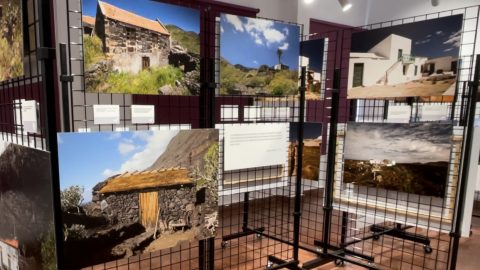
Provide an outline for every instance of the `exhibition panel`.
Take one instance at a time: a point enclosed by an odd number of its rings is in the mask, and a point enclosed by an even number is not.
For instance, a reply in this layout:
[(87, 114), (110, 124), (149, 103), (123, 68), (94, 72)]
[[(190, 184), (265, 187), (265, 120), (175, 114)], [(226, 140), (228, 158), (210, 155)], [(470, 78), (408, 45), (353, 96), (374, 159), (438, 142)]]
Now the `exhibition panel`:
[(348, 264), (355, 269), (455, 269), (466, 194), (480, 69), (480, 57), (474, 64), (480, 5), (353, 28), (331, 24), (324, 31), (304, 33), (303, 24), (256, 17), (259, 10), (209, 0), (143, 0), (134, 2), (115, 0), (68, 0), (59, 4), (46, 0), (4, 0), (0, 7), (0, 268), (13, 269), (271, 269), (331, 269)]

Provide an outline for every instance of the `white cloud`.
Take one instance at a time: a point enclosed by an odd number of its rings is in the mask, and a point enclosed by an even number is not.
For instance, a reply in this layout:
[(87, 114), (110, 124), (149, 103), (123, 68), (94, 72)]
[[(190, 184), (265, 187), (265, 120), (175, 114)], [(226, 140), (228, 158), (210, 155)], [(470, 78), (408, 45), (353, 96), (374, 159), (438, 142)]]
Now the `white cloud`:
[(226, 14), (225, 17), (226, 21), (232, 25), (236, 31), (240, 32), (244, 32), (244, 27), (241, 20), (238, 16), (234, 15)]
[(119, 132), (113, 132), (108, 138), (108, 140), (116, 140), (121, 138), (121, 133)]
[(165, 150), (168, 144), (173, 137), (178, 134), (179, 131), (150, 131), (146, 132), (137, 132), (131, 137), (140, 139), (145, 140), (146, 144), (145, 147), (137, 147), (133, 150), (138, 150), (130, 158), (121, 165), (119, 169), (115, 170), (108, 168), (103, 171), (102, 174), (105, 177), (109, 177), (114, 175), (123, 173), (127, 172), (140, 171), (144, 170), (152, 165)]
[(432, 40), (428, 38), (425, 38), (427, 39), (417, 41), (416, 40), (415, 45), (419, 45), (428, 43)]
[(266, 29), (263, 33), (263, 35), (267, 42), (267, 44), (271, 44), (283, 42), (286, 38), (286, 36), (281, 32), (275, 29), (271, 28), (272, 29)]
[(220, 28), (222, 34), (223, 32), (224, 34), (224, 29), (222, 25)]
[(450, 44), (455, 47), (460, 47), (461, 43), (461, 29), (460, 31), (452, 33), (449, 37), (443, 44)]
[(137, 148), (135, 145), (125, 141), (124, 142), (120, 142), (118, 146), (118, 150), (120, 153), (120, 154), (125, 156), (133, 151)]
[(258, 61), (257, 60), (253, 60), (254, 65), (255, 64), (258, 64)]
[(448, 48), (446, 49), (442, 50), (445, 52), (447, 52), (453, 50), (453, 48)]
[(57, 143), (59, 144), (63, 144), (64, 142), (64, 141), (60, 135), (58, 135), (57, 138)]
[(289, 30), (286, 26), (283, 30), (288, 37), (289, 34)]
[(153, 132), (148, 132), (149, 136), (146, 145), (140, 150), (132, 155), (130, 159), (123, 163), (118, 171), (122, 173), (124, 172), (139, 171), (144, 170), (152, 165), (165, 150), (168, 144), (173, 137), (178, 134), (179, 131), (151, 131)]
[(244, 27), (246, 31), (253, 39), (257, 45), (265, 45), (269, 46), (283, 42), (287, 37), (284, 33), (274, 28), (275, 25), (273, 21), (266, 20), (262, 19), (251, 18), (247, 18)]
[(282, 46), (279, 47), (279, 49), (284, 51), (287, 50), (288, 50), (289, 46), (289, 44), (285, 42)]
[(102, 172), (102, 176), (106, 177), (107, 178), (112, 176), (118, 173), (116, 173), (116, 172), (110, 169), (106, 169)]
[(439, 30), (440, 31), (436, 31), (435, 34), (438, 35), (442, 35), (443, 33), (443, 31)]

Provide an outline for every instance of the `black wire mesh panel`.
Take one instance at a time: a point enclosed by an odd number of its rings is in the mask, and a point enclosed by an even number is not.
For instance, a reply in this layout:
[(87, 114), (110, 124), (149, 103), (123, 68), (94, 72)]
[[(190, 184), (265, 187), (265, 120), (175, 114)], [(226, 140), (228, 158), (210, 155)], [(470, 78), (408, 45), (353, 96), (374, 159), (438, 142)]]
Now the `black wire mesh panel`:
[[(291, 153), (285, 149), (285, 153), (278, 153), (284, 160), (281, 165), (255, 166), (254, 165), (240, 168), (233, 168), (226, 161), (233, 153), (224, 153), (232, 133), (253, 130), (248, 140), (256, 140), (254, 133), (265, 129), (263, 135), (280, 130), (287, 131), (279, 139), (279, 144), (289, 143), (288, 129), (292, 129), (291, 122), (299, 122), (301, 113), (299, 95), (282, 95), (276, 96), (266, 93), (266, 86), (261, 84), (251, 85), (257, 93), (246, 93), (246, 89), (234, 89), (235, 85), (227, 84), (227, 79), (235, 79), (232, 75), (223, 52), (233, 49), (221, 46), (224, 31), (228, 31), (221, 21), (231, 15), (219, 14), (217, 18), (211, 18), (216, 25), (217, 32), (210, 34), (215, 37), (216, 43), (214, 48), (216, 53), (215, 70), (214, 76), (217, 84), (217, 96), (215, 100), (215, 124), (220, 131), (221, 145), (220, 156), (223, 168), (220, 186), (220, 195), (221, 229), (216, 240), (215, 269), (261, 269), (285, 264), (296, 265), (290, 260), (298, 258), (298, 248), (295, 252), (295, 223), (294, 219), (295, 197), (295, 176), (289, 173), (292, 167), (288, 157)], [(244, 159), (254, 159), (258, 156), (263, 156), (268, 160), (264, 153), (252, 151), (245, 154)], [(287, 23), (265, 19), (265, 24), (281, 23), (287, 25)], [(254, 24), (250, 19), (236, 17), (231, 20), (244, 20)], [(231, 86), (230, 92), (225, 93), (225, 89)], [(289, 130), (296, 134), (298, 130)], [(295, 40), (300, 41), (301, 35)]]
[[(20, 38), (20, 55), (8, 55), (8, 57), (16, 58), (20, 62), (15, 64), (15, 68), (21, 70), (21, 76), (6, 80), (0, 83), (0, 131), (2, 140), (30, 147), (41, 149), (45, 149), (45, 125), (44, 118), (39, 116), (45, 109), (43, 98), (42, 74), (40, 68), (41, 64), (38, 60), (39, 35), (38, 2), (33, 0), (19, 1), (18, 12), (15, 16), (19, 16), (22, 25), (16, 25), (21, 29)], [(37, 109), (37, 117), (29, 117), (28, 121), (35, 121), (35, 130), (27, 129), (23, 124), (26, 117), (22, 108), (23, 100), (34, 102)], [(12, 54), (15, 50), (16, 49), (12, 49)], [(8, 63), (13, 63), (13, 60)]]
[[(351, 124), (340, 124), (337, 142), (337, 160), (334, 193), (335, 208), (333, 225), (338, 229), (332, 229), (332, 240), (347, 249), (374, 258), (374, 267), (396, 269), (448, 269), (452, 251), (451, 247), (452, 239), (449, 233), (454, 230), (454, 222), (460, 178), (461, 165), (469, 91), (468, 82), (472, 77), (472, 73), (479, 8), (476, 6), (454, 10), (430, 14), (376, 24), (343, 31), (342, 55), (347, 60), (349, 56), (352, 34), (367, 30), (382, 29), (388, 27), (446, 17), (463, 13), (462, 29), (457, 34), (462, 34), (462, 38), (458, 40), (460, 60), (457, 69), (456, 89), (453, 98), (423, 97), (390, 98), (376, 99), (358, 99), (350, 101), (349, 113)], [(434, 104), (445, 105), (445, 120), (453, 124), (447, 179), (444, 196), (429, 196), (359, 185), (346, 182), (346, 169), (350, 166), (345, 157), (345, 138), (355, 124), (386, 123), (390, 121), (389, 113), (397, 106), (409, 106), (411, 118), (406, 121), (411, 124), (439, 122), (429, 120), (421, 115), (422, 107)], [(347, 64), (342, 67), (341, 89), (346, 92), (349, 72)]]
[[(66, 75), (71, 76), (71, 81), (67, 83), (68, 90), (63, 98), (67, 98), (69, 106), (62, 109), (68, 110), (67, 116), (71, 118), (71, 131), (78, 132), (113, 131), (164, 130), (190, 129), (204, 127), (200, 117), (201, 99), (198, 95), (182, 96), (136, 95), (126, 94), (92, 93), (86, 91), (84, 71), (85, 70), (84, 59), (85, 50), (83, 34), (85, 30), (83, 23), (82, 1), (77, 0), (67, 0), (63, 15), (68, 23), (64, 26), (66, 30), (66, 53), (68, 67)], [(150, 253), (136, 255), (123, 259), (90, 266), (84, 269), (205, 269), (207, 264), (205, 254), (205, 243), (193, 242), (183, 242), (173, 248)], [(115, 125), (96, 125), (92, 106), (97, 105), (118, 105), (120, 109), (120, 123)], [(133, 124), (131, 112), (132, 105), (155, 105), (155, 121), (151, 124)], [(205, 10), (197, 4), (190, 4), (177, 1), (165, 1), (199, 10), (200, 16), (204, 18)], [(200, 20), (200, 45), (202, 50), (206, 41), (202, 37), (205, 25)]]

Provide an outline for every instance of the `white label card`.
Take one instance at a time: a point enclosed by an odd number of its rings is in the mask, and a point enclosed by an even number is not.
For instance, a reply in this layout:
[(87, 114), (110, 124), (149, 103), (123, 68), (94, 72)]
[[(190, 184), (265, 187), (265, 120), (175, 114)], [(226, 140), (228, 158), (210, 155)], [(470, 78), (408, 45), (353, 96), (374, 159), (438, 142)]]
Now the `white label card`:
[(448, 116), (448, 109), (447, 105), (443, 104), (436, 104), (432, 105), (428, 104), (423, 104), (421, 110), (421, 120), (424, 121), (438, 121), (447, 120)]
[(107, 124), (120, 124), (120, 106), (118, 105), (93, 105), (94, 120), (94, 124), (96, 125)]
[(131, 118), (132, 124), (154, 124), (155, 122), (155, 106), (153, 105), (131, 105)]
[(410, 122), (411, 114), (411, 106), (405, 105), (402, 105), (398, 106), (389, 106), (388, 109), (387, 122), (392, 123), (408, 123)]
[(226, 125), (224, 131), (224, 145), (225, 152), (224, 169), (226, 171), (285, 164), (288, 151), (288, 143), (289, 135), (288, 131), (289, 123), (276, 123), (274, 124), (260, 124), (238, 125)]

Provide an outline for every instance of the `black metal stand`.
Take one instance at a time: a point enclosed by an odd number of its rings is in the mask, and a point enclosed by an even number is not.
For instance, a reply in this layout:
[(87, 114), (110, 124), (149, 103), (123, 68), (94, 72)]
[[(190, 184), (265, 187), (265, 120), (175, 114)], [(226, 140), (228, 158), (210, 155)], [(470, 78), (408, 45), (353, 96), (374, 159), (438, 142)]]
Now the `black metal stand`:
[(222, 237), (222, 247), (224, 248), (228, 246), (228, 241), (239, 238), (255, 234), (256, 234), (259, 238), (265, 229), (263, 227), (252, 229), (248, 227), (249, 215), (249, 192), (246, 192), (245, 194), (244, 192), (243, 210), (242, 231), (240, 232), (235, 233)]
[(349, 245), (362, 241), (367, 240), (371, 238), (378, 241), (380, 237), (384, 235), (388, 235), (393, 237), (415, 242), (416, 243), (423, 244), (424, 251), (428, 254), (432, 252), (432, 249), (430, 245), (430, 238), (422, 235), (408, 232), (406, 230), (415, 227), (413, 226), (403, 226), (399, 223), (396, 223), (395, 227), (391, 228), (386, 226), (373, 224), (370, 228), (370, 230), (374, 235), (359, 240), (355, 240), (346, 244)]

